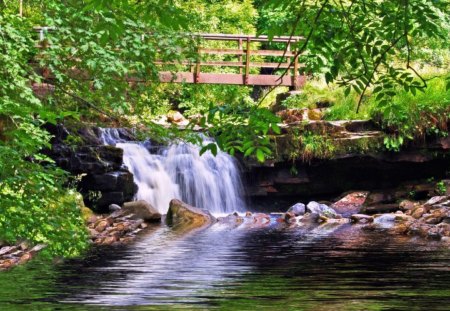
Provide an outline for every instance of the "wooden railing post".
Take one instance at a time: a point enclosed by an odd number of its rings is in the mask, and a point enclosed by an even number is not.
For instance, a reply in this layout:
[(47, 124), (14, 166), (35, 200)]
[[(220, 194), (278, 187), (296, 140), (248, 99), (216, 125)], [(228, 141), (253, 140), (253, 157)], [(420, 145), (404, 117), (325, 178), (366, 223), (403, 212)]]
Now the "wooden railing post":
[(198, 49), (197, 54), (197, 60), (195, 68), (194, 77), (194, 83), (198, 83), (199, 82), (201, 67), (201, 48), (199, 45)]
[(247, 37), (246, 52), (246, 57), (245, 72), (244, 81), (244, 85), (248, 85), (249, 81), (249, 77), (250, 61), (250, 37)]
[(299, 56), (297, 54), (295, 50), (294, 62), (293, 71), (293, 75), (292, 77), (293, 81), (292, 85), (293, 85), (294, 90), (299, 90), (300, 88), (299, 82), (298, 79), (298, 73), (299, 65), (298, 60)]
[[(291, 51), (291, 46), (290, 42), (288, 42), (286, 47), (286, 51), (289, 52)], [(286, 57), (286, 60), (287, 64), (290, 64), (288, 65), (292, 64), (292, 58), (290, 57)], [(289, 74), (291, 73), (291, 69), (289, 69), (287, 73)], [(291, 67), (290, 65), (289, 67)]]
[[(242, 51), (242, 38), (239, 38), (238, 41), (238, 49)], [(239, 54), (238, 56), (238, 60), (241, 64), (242, 66), (243, 59), (242, 54)], [(242, 74), (242, 67), (239, 67), (239, 73)]]

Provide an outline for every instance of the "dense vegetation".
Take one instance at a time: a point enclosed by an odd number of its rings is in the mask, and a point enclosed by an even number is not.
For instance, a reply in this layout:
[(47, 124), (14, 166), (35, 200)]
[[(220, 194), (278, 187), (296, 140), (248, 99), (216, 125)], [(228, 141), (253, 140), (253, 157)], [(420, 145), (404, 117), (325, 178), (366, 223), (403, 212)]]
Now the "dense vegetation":
[[(271, 154), (268, 132), (278, 132), (278, 118), (265, 108), (265, 104), (252, 97), (252, 89), (247, 87), (186, 85), (165, 85), (154, 82), (159, 68), (155, 60), (176, 61), (192, 58), (196, 39), (188, 34), (193, 32), (266, 33), (270, 35), (301, 35), (306, 38), (297, 47), (306, 66), (303, 70), (313, 81), (306, 88), (305, 94), (284, 103), (288, 107), (301, 107), (314, 104), (313, 99), (317, 94), (337, 102), (326, 118), (377, 118), (392, 134), (387, 141), (388, 148), (398, 149), (405, 140), (429, 133), (444, 133), (449, 115), (449, 1), (402, 0), (383, 1), (213, 0), (196, 0), (106, 1), (100, 0), (24, 1), (23, 16), (18, 16), (19, 1), (0, 1), (0, 238), (11, 242), (19, 238), (48, 244), (51, 252), (58, 255), (76, 255), (86, 247), (79, 203), (75, 194), (67, 190), (66, 175), (41, 153), (42, 148), (48, 147), (50, 138), (42, 125), (69, 119), (118, 121), (128, 125), (145, 124), (155, 131), (159, 128), (150, 120), (172, 109), (182, 110), (186, 115), (203, 114), (202, 122), (212, 125), (210, 132), (217, 137), (219, 146), (230, 153), (241, 152), (262, 161)], [(42, 82), (42, 76), (35, 73), (33, 61), (49, 69), (54, 77), (54, 89), (45, 97), (38, 97), (33, 91), (33, 84)], [(32, 30), (38, 24), (52, 27), (38, 47), (37, 34)], [(147, 82), (130, 85), (124, 78), (131, 74)], [(93, 80), (74, 74), (75, 67)], [(313, 82), (323, 76), (327, 84)], [(212, 144), (205, 147), (214, 151), (216, 146)], [(432, 74), (423, 73), (432, 67)]]

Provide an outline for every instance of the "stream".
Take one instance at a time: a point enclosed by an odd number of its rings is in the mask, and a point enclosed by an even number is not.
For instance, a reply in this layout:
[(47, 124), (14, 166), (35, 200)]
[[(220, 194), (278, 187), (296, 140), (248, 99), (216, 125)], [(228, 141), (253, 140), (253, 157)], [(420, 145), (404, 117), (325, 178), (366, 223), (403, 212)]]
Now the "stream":
[(56, 264), (34, 261), (30, 264), (3, 273), (0, 282), (0, 310), (165, 310), (169, 309), (272, 310), (447, 310), (450, 303), (450, 250), (440, 243), (411, 237), (387, 235), (381, 231), (365, 231), (356, 225), (320, 226), (311, 230), (283, 227), (274, 223), (270, 226), (259, 228), (232, 228), (216, 224), (204, 230), (182, 234), (174, 231), (162, 224), (152, 226), (135, 242), (126, 246), (95, 248), (83, 258)]

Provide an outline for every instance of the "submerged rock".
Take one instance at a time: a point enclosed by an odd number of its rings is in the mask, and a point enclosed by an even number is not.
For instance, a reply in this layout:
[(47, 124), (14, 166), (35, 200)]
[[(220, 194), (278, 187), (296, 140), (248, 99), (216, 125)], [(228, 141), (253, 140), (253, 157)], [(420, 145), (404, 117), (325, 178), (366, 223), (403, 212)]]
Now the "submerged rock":
[(161, 219), (161, 215), (151, 204), (144, 200), (139, 200), (137, 201), (136, 201), (124, 203), (123, 208), (124, 212), (128, 214), (134, 214), (136, 218), (142, 219), (146, 221), (160, 221)]
[(373, 216), (362, 214), (353, 214), (350, 218), (352, 222), (357, 223), (366, 223), (373, 222), (374, 220)]
[(173, 199), (170, 203), (169, 209), (166, 216), (166, 221), (169, 226), (180, 228), (191, 228), (202, 227), (210, 225), (217, 220), (207, 211), (192, 206), (177, 199)]
[(229, 215), (225, 217), (218, 217), (217, 220), (219, 224), (228, 225), (226, 226), (236, 227), (240, 225), (244, 222), (244, 218), (238, 215), (232, 214)]

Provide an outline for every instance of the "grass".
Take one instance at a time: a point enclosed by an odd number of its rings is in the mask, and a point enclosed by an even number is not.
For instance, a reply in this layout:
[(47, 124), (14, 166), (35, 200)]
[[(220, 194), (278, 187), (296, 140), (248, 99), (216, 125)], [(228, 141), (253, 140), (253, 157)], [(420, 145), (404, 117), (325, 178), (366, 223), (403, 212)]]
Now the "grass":
[[(387, 104), (381, 105), (369, 91), (365, 97), (359, 113), (355, 113), (359, 95), (353, 92), (345, 97), (343, 88), (333, 85), (327, 85), (323, 80), (317, 79), (308, 81), (301, 94), (289, 98), (282, 103), (287, 108), (315, 108), (329, 104), (324, 116), (325, 120), (341, 120), (372, 119), (378, 123), (386, 133), (387, 137), (385, 144), (388, 149), (398, 150), (400, 146), (409, 141), (423, 139), (428, 136), (448, 136), (448, 124), (450, 120), (450, 90), (446, 90), (445, 76), (442, 75), (442, 70), (438, 71), (426, 65), (421, 73), (428, 81), (428, 87), (422, 92), (418, 92), (414, 95), (401, 88), (396, 89), (396, 93)], [(438, 74), (441, 76), (432, 77)]]

